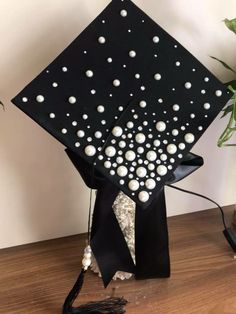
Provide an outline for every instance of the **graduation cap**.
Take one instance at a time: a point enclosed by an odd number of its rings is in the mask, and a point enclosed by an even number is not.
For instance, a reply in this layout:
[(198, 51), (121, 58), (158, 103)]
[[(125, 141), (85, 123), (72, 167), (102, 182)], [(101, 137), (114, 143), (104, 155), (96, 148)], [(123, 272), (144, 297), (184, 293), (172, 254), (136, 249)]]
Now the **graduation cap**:
[(11, 101), (64, 145), (76, 156), (118, 188), (143, 208), (150, 206), (158, 193), (163, 190), (163, 186), (170, 180), (178, 167), (185, 159), (189, 152), (231, 97), (230, 91), (178, 42), (133, 3), (129, 0), (113, 0), (97, 18), (50, 64)]

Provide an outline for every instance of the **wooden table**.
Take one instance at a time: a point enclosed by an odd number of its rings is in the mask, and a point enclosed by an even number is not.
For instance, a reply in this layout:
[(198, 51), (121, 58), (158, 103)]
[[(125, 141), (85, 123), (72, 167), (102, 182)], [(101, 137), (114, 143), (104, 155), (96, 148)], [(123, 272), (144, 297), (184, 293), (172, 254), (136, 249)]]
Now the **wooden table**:
[[(118, 281), (114, 282), (104, 291), (101, 280), (95, 275), (90, 272), (86, 277), (85, 284), (81, 293), (78, 303), (104, 298), (112, 294), (112, 289), (116, 296), (123, 296), (128, 299), (130, 303), (127, 307), (127, 314), (150, 314), (154, 313), (167, 314), (198, 314), (211, 313), (218, 314), (227, 313), (236, 314), (236, 261), (233, 257), (233, 253), (229, 247), (221, 232), (223, 228), (218, 210), (205, 211), (184, 215), (169, 218), (170, 246), (172, 269), (172, 278), (138, 281), (133, 279), (124, 282)], [(84, 235), (70, 237), (59, 239), (7, 249), (0, 250), (0, 313), (5, 314), (13, 313), (28, 314), (56, 314), (61, 313), (61, 306), (68, 291), (72, 286), (80, 270), (81, 256), (84, 245)], [(225, 209), (228, 218), (232, 213), (232, 206)]]

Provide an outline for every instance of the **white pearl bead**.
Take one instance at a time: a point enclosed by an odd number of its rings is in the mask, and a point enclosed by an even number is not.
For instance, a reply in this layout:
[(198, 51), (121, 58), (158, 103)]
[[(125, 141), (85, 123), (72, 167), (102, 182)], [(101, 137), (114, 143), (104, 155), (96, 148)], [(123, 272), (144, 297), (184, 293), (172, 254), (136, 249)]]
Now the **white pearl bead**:
[(55, 118), (55, 114), (54, 113), (50, 113), (49, 116), (52, 120), (53, 119)]
[(91, 259), (92, 255), (89, 251), (88, 253), (84, 253), (84, 258), (87, 259)]
[(138, 74), (135, 74), (135, 78), (138, 79), (140, 79), (140, 74), (136, 73)]
[(155, 180), (151, 179), (147, 179), (149, 180), (146, 180), (145, 185), (147, 189), (151, 190), (155, 188), (156, 186)]
[(124, 141), (120, 141), (119, 144), (120, 149), (121, 148), (125, 148), (126, 146), (126, 142)]
[(165, 176), (167, 173), (167, 167), (163, 165), (159, 165), (157, 168), (157, 171), (158, 175), (163, 176)]
[(153, 144), (154, 144), (155, 147), (159, 147), (161, 143), (160, 140), (154, 140)]
[(86, 72), (86, 76), (90, 78), (93, 77), (93, 71), (91, 70), (87, 70)]
[(186, 146), (184, 143), (180, 143), (178, 146), (180, 150), (184, 150)]
[(118, 158), (117, 156), (116, 162), (119, 164), (123, 163), (123, 158), (119, 156)]
[(156, 127), (157, 131), (162, 132), (164, 132), (166, 128), (166, 126), (165, 122), (161, 121), (160, 121), (156, 123)]
[(129, 51), (129, 56), (132, 58), (136, 57), (136, 52), (134, 50), (130, 50), (132, 51)]
[(120, 137), (123, 133), (123, 131), (121, 127), (117, 126), (113, 128), (112, 133), (115, 137)]
[(129, 189), (132, 191), (137, 191), (139, 188), (139, 182), (136, 180), (131, 180), (128, 185)]
[(84, 250), (84, 253), (92, 253), (92, 250), (89, 244)]
[(186, 82), (185, 84), (185, 88), (188, 89), (189, 89), (193, 86), (192, 85), (190, 82)]
[(67, 133), (67, 129), (64, 128), (61, 130), (62, 134), (66, 134)]
[(145, 108), (147, 106), (147, 102), (143, 100), (141, 101), (140, 101), (139, 105), (141, 108)]
[(28, 98), (27, 97), (23, 97), (22, 100), (24, 103), (28, 101)]
[(139, 200), (144, 203), (148, 201), (149, 200), (149, 196), (148, 192), (144, 191), (141, 191), (138, 196)]
[(207, 110), (209, 110), (211, 106), (209, 103), (205, 103), (204, 105), (204, 109)]
[(148, 169), (151, 171), (153, 171), (155, 169), (155, 165), (151, 163), (148, 165)]
[(82, 117), (85, 121), (86, 120), (88, 119), (88, 115), (87, 114), (83, 114)]
[(39, 95), (36, 97), (36, 101), (40, 103), (44, 102), (45, 98), (43, 97), (45, 96)]
[(68, 70), (68, 68), (66, 67), (62, 67), (62, 71), (65, 72), (69, 71)]
[(84, 269), (88, 269), (88, 268), (91, 264), (91, 259), (83, 258), (82, 263), (82, 264), (84, 268)]
[(96, 131), (94, 135), (95, 135), (95, 138), (100, 139), (102, 136), (102, 132), (98, 131)]
[(191, 113), (193, 114), (190, 114), (191, 119), (194, 119), (195, 118), (195, 114)]
[(105, 152), (106, 156), (111, 157), (115, 156), (116, 152), (116, 149), (112, 146), (108, 146), (105, 150)]
[(116, 79), (113, 81), (113, 86), (115, 87), (119, 87), (120, 85), (120, 80)]
[(155, 161), (157, 157), (157, 155), (155, 151), (148, 151), (146, 155), (146, 158), (150, 161)]
[(128, 13), (127, 12), (126, 10), (122, 10), (121, 9), (120, 14), (122, 17), (126, 17)]
[(83, 138), (85, 136), (85, 132), (83, 130), (79, 130), (77, 131), (77, 135), (79, 138)]
[(78, 142), (76, 142), (75, 145), (75, 147), (80, 147), (80, 143)]
[(98, 38), (98, 42), (101, 44), (104, 44), (106, 41), (105, 37), (101, 36)]
[(52, 86), (55, 88), (58, 87), (58, 83), (54, 82), (53, 82)]
[(129, 150), (129, 151), (126, 152), (125, 155), (126, 160), (130, 161), (134, 161), (136, 157), (136, 155), (134, 151)]
[(174, 112), (175, 111), (179, 111), (180, 107), (178, 104), (174, 104), (173, 107)]
[(97, 112), (102, 113), (105, 111), (105, 107), (103, 105), (99, 105), (97, 108)]
[(104, 163), (104, 167), (107, 169), (111, 168), (111, 162), (109, 161), (105, 161)]
[(190, 144), (194, 142), (195, 138), (193, 134), (191, 133), (187, 133), (184, 138), (187, 144), (188, 143)]
[(179, 132), (177, 129), (173, 129), (172, 132), (173, 137), (174, 136), (178, 136)]
[(76, 102), (76, 97), (72, 96), (70, 96), (68, 100), (70, 104), (75, 104)]
[(112, 63), (113, 59), (112, 61), (112, 58), (108, 57), (110, 58), (107, 58), (107, 62), (110, 63)]
[(130, 130), (131, 129), (134, 127), (134, 123), (131, 121), (130, 120), (127, 124), (127, 126)]
[(161, 76), (162, 78), (161, 74), (157, 73), (154, 75), (154, 79), (157, 80), (161, 80)]
[(117, 172), (118, 176), (123, 177), (125, 177), (128, 173), (128, 169), (124, 166), (120, 166), (117, 168)]
[(169, 144), (167, 147), (167, 152), (170, 154), (175, 154), (177, 152), (177, 148), (175, 144)]
[(159, 41), (159, 37), (158, 36), (154, 36), (153, 38), (153, 42), (156, 43), (160, 42)]
[(174, 64), (179, 67), (181, 63), (178, 61)]
[(141, 178), (145, 177), (147, 175), (147, 171), (146, 168), (142, 167), (138, 167), (136, 171), (137, 176)]
[(166, 154), (162, 154), (161, 153), (160, 158), (162, 161), (166, 161), (168, 158)]
[(221, 97), (222, 95), (222, 91), (220, 90), (216, 90), (215, 94), (217, 97)]
[(204, 80), (205, 82), (209, 82), (210, 78), (209, 80), (209, 77), (205, 77)]
[(85, 154), (90, 157), (95, 155), (96, 153), (96, 149), (93, 145), (89, 145), (85, 147)]
[(144, 134), (142, 133), (138, 133), (137, 135), (136, 133), (135, 139), (137, 143), (141, 144), (145, 142), (146, 138)]

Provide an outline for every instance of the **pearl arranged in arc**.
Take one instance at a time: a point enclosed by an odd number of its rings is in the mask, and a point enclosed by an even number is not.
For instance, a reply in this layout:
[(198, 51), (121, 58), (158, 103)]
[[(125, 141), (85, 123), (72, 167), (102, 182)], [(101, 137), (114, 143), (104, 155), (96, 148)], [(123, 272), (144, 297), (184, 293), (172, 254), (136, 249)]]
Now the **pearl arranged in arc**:
[(86, 72), (86, 76), (89, 78), (93, 77), (93, 75), (94, 75), (92, 70), (87, 70)]
[(153, 38), (153, 42), (156, 43), (158, 43), (160, 40), (158, 36), (154, 36)]
[(136, 142), (140, 144), (144, 143), (146, 139), (145, 135), (142, 133), (138, 133), (137, 135), (136, 133), (135, 140)]
[(98, 38), (98, 42), (101, 44), (105, 44), (106, 40), (105, 37), (101, 36)]
[(175, 144), (169, 144), (167, 147), (167, 152), (170, 154), (175, 154), (177, 152), (177, 148)]
[(221, 97), (222, 95), (222, 91), (220, 90), (216, 90), (215, 94), (217, 97)]
[(166, 123), (162, 121), (160, 121), (156, 123), (156, 127), (157, 131), (162, 132), (164, 132), (166, 128)]
[(94, 156), (96, 153), (96, 149), (93, 145), (89, 145), (85, 147), (85, 154), (90, 157)]
[(130, 150), (126, 152), (125, 155), (126, 160), (130, 161), (134, 161), (136, 157), (136, 155), (134, 151)]
[(113, 81), (113, 86), (115, 87), (119, 87), (121, 83), (120, 80), (116, 79), (114, 80)]
[(210, 103), (205, 103), (203, 107), (204, 107), (205, 110), (209, 110), (211, 106)]
[(137, 191), (139, 188), (139, 182), (136, 180), (131, 180), (128, 184), (129, 189), (132, 191)]
[(160, 81), (162, 77), (160, 73), (156, 73), (154, 76), (154, 79), (158, 81), (159, 79)]
[(168, 170), (167, 171), (167, 167), (163, 165), (159, 165), (157, 168), (157, 170), (156, 170), (158, 175), (163, 176), (165, 176), (166, 175)]
[(193, 134), (191, 133), (187, 133), (184, 138), (186, 143), (190, 144), (194, 142), (195, 138)]
[(117, 126), (113, 128), (112, 133), (115, 137), (120, 137), (123, 133), (123, 129), (121, 127)]
[(129, 51), (129, 55), (131, 58), (135, 58), (136, 56), (136, 52), (134, 50), (130, 50), (132, 51)]
[(154, 179), (148, 179), (147, 181), (146, 179), (145, 185), (147, 189), (151, 190), (155, 188), (156, 187), (156, 183)]
[(192, 85), (190, 82), (186, 82), (184, 86), (185, 86), (186, 89), (191, 89)]
[(127, 11), (123, 9), (123, 10), (120, 11), (120, 15), (123, 17), (127, 17), (128, 13)]
[(128, 169), (124, 166), (119, 166), (117, 169), (117, 175), (121, 177), (125, 177), (128, 173)]
[(70, 96), (68, 100), (70, 104), (75, 104), (77, 100), (76, 97), (72, 96)]
[(43, 95), (39, 95), (36, 97), (36, 101), (39, 103), (45, 102), (44, 101), (45, 99)]
[(144, 191), (141, 191), (138, 195), (139, 200), (144, 203), (148, 201), (149, 200), (149, 196), (148, 192)]
[(116, 153), (116, 149), (112, 146), (108, 146), (105, 150), (105, 152), (106, 156), (110, 157), (114, 157)]

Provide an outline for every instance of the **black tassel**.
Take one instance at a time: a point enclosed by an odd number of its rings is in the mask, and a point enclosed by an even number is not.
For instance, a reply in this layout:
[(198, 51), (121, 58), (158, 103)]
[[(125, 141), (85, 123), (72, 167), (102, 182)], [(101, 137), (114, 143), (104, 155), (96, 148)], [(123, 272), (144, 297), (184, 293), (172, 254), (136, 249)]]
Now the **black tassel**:
[(73, 304), (80, 292), (82, 288), (86, 271), (86, 270), (82, 269), (80, 274), (75, 284), (65, 300), (63, 307), (63, 314), (99, 314), (124, 314), (125, 312), (124, 306), (129, 302), (123, 298), (119, 298), (111, 297), (107, 299), (99, 301), (92, 302), (82, 305), (78, 307), (73, 307)]

